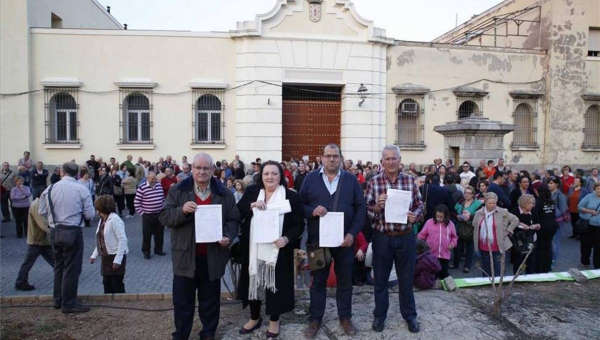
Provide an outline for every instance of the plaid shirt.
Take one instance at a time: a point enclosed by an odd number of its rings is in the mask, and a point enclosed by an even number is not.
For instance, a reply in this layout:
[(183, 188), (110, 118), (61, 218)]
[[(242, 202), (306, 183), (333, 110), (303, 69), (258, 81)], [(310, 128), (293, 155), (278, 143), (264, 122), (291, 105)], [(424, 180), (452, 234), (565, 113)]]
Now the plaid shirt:
[(376, 205), (376, 198), (382, 194), (386, 194), (388, 189), (395, 189), (408, 191), (412, 191), (412, 202), (409, 209), (419, 217), (422, 213), (423, 209), (423, 203), (422, 198), (417, 186), (414, 182), (414, 177), (400, 172), (394, 184), (386, 173), (382, 172), (369, 180), (367, 187), (365, 198), (367, 205), (367, 213), (372, 222), (372, 227), (381, 232), (394, 232), (403, 231), (410, 227), (412, 224), (385, 223), (385, 209), (377, 214), (372, 210)]

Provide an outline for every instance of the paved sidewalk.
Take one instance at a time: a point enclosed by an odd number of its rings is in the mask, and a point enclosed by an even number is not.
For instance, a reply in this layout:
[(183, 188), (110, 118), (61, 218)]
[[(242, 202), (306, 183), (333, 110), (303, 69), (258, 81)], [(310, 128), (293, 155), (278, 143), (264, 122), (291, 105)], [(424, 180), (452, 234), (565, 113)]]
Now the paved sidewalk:
[[(158, 256), (153, 254), (151, 260), (145, 260), (141, 251), (142, 238), (141, 219), (138, 215), (131, 219), (124, 219), (130, 252), (127, 256), (127, 268), (125, 278), (125, 286), (127, 293), (172, 293), (172, 269), (169, 228), (165, 228), (165, 241), (164, 250), (168, 256)], [(26, 238), (17, 239), (16, 234), (14, 220), (7, 223), (2, 223), (1, 232), (5, 237), (0, 240), (0, 296), (31, 295), (51, 295), (53, 290), (53, 270), (40, 256), (31, 270), (29, 276), (29, 283), (34, 285), (36, 289), (28, 292), (16, 291), (14, 286), (17, 274), (27, 251)], [(92, 253), (95, 243), (94, 236), (99, 218), (95, 218), (91, 228), (84, 228), (84, 253), (83, 268), (79, 284), (79, 295), (103, 294), (102, 279), (100, 273), (100, 263), (89, 264), (88, 260)], [(579, 266), (579, 241), (566, 238), (571, 234), (571, 230), (562, 230), (562, 247), (558, 265), (555, 271), (566, 271), (570, 268)], [(463, 274), (461, 269), (450, 270), (450, 274), (455, 277), (474, 277), (479, 276), (478, 270), (473, 266), (470, 274)], [(226, 278), (230, 289), (233, 289), (227, 273)], [(507, 266), (507, 274), (512, 274), (511, 266)], [(222, 283), (222, 292), (227, 292), (227, 287)]]

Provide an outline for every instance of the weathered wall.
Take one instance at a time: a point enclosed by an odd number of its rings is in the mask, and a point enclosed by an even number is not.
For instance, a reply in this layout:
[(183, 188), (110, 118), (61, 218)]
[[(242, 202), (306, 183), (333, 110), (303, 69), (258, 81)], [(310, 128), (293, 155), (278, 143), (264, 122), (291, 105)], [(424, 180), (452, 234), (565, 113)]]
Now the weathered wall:
[[(27, 0), (28, 6), (28, 19), (29, 27), (51, 27), (51, 13), (58, 15), (62, 20), (62, 28), (112, 29), (121, 29), (121, 25), (114, 19), (98, 1), (94, 0)], [(2, 0), (5, 1), (16, 1), (14, 0)]]
[[(181, 34), (173, 35), (166, 32), (61, 30), (35, 29), (32, 35), (32, 50), (36, 56), (32, 65), (32, 76), (34, 88), (42, 88), (39, 82), (44, 78), (67, 77), (78, 78), (83, 84), (78, 95), (81, 149), (44, 149), (44, 104), (43, 93), (39, 92), (32, 96), (31, 114), (32, 120), (32, 156), (57, 165), (66, 159), (87, 160), (90, 154), (106, 158), (113, 156), (123, 160), (127, 154), (139, 155), (153, 160), (170, 153), (178, 161), (183, 154), (189, 156), (199, 151), (190, 146), (192, 138), (192, 106), (194, 101), (189, 84), (193, 79), (222, 79), (232, 87), (236, 84), (235, 65), (235, 42), (225, 35), (221, 38), (207, 38)], [(118, 149), (120, 116), (118, 87), (114, 83), (123, 78), (149, 78), (159, 85), (154, 88), (152, 115), (155, 150), (128, 150)], [(235, 151), (235, 92), (229, 91), (224, 96), (225, 138), (228, 150), (216, 149), (209, 150), (216, 158), (231, 157)], [(29, 134), (27, 130), (16, 129), (9, 131), (11, 135)], [(111, 91), (106, 93), (92, 93), (100, 91)]]
[[(453, 88), (467, 84), (490, 93), (483, 99), (483, 117), (512, 124), (513, 101), (508, 92), (515, 90), (530, 90), (543, 91), (543, 82), (538, 82), (543, 76), (545, 57), (544, 53), (519, 51), (503, 52), (498, 49), (488, 49), (472, 47), (458, 47), (446, 45), (437, 45), (430, 47), (426, 44), (405, 44), (388, 48), (388, 93), (395, 84), (410, 83), (421, 85), (433, 90), (424, 97), (424, 124), (426, 149), (422, 151), (403, 151), (403, 159), (405, 163), (415, 162), (419, 164), (431, 163), (434, 158), (442, 158), (445, 154), (443, 136), (433, 131), (434, 126), (441, 125), (457, 119), (457, 98), (452, 92)], [(543, 151), (543, 146), (539, 151), (515, 152), (511, 151), (512, 134), (508, 134), (504, 139), (504, 157), (520, 164), (536, 164)], [(394, 143), (397, 137), (395, 108), (396, 103), (395, 94), (387, 94), (387, 143)], [(538, 135), (538, 141), (544, 139), (544, 133), (541, 128)], [(544, 115), (539, 115), (537, 124), (542, 125)]]

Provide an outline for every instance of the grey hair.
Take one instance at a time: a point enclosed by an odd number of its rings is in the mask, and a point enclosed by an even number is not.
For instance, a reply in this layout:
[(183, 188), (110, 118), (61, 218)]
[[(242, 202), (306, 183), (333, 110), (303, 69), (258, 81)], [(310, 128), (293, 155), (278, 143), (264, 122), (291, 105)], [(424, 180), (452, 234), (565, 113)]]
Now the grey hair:
[[(342, 153), (340, 148), (337, 144), (333, 143), (331, 143), (326, 145), (325, 144), (324, 150), (328, 148), (333, 148), (337, 150), (341, 157), (342, 155)], [(325, 151), (323, 151), (323, 154), (325, 154)]]
[(209, 160), (210, 166), (211, 168), (214, 167), (214, 160), (212, 156), (206, 153), (199, 153), (194, 156), (194, 160), (193, 163), (197, 162), (196, 161), (196, 159), (203, 158)]
[(62, 165), (62, 169), (67, 176), (72, 177), (76, 177), (79, 171), (79, 167), (76, 163), (72, 162), (67, 162)]
[(382, 151), (382, 159), (383, 157), (383, 153), (384, 155), (385, 151), (394, 151), (397, 155), (399, 159), (401, 155), (399, 147), (396, 145), (391, 144), (384, 146), (384, 147)]
[(498, 195), (493, 192), (487, 192), (484, 196), (484, 201), (493, 200), (498, 200)]
[(529, 194), (524, 194), (520, 196), (518, 200), (518, 206), (521, 207), (525, 204), (529, 202), (531, 202), (535, 203), (535, 198), (533, 195)]

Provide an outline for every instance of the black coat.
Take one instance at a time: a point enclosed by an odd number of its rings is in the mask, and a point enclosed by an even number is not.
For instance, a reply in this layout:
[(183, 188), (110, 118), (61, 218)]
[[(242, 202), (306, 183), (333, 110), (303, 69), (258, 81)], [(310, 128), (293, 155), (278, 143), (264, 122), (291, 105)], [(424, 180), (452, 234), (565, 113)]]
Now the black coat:
[[(304, 228), (304, 223), (301, 204), (297, 193), (286, 188), (286, 198), (290, 203), (292, 211), (284, 216), (284, 221), (282, 235), (287, 237), (290, 241), (285, 247), (280, 249), (275, 270), (277, 292), (273, 293), (269, 290), (266, 291), (266, 299), (265, 304), (267, 315), (279, 315), (293, 310), (295, 302), (294, 251), (298, 244)], [(240, 239), (241, 250), (244, 255), (240, 277), (237, 291), (238, 297), (243, 303), (244, 309), (248, 304), (249, 272), (249, 252), (250, 224), (253, 214), (250, 208), (251, 203), (256, 202), (261, 189), (256, 185), (252, 185), (247, 188), (243, 196), (237, 205), (243, 222), (241, 226)]]

